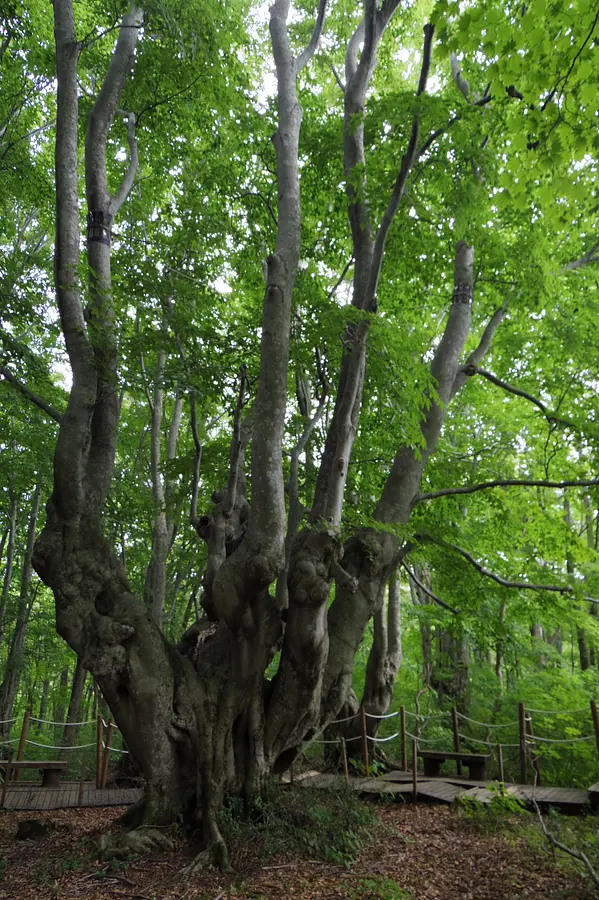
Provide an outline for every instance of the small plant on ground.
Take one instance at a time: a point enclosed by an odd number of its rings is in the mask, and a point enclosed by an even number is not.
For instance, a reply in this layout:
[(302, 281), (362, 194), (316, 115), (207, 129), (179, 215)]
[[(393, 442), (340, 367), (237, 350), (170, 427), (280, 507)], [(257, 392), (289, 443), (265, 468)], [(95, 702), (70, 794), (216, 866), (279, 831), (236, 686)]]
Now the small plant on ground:
[(251, 840), (256, 851), (264, 857), (291, 850), (339, 864), (350, 865), (361, 850), (373, 839), (378, 820), (373, 810), (343, 783), (337, 788), (322, 790), (295, 787), (287, 790), (272, 788), (264, 798), (257, 798), (248, 809), (240, 800), (231, 800), (223, 813), (222, 820), (223, 828), (231, 844)]
[(413, 900), (414, 896), (410, 890), (402, 889), (392, 878), (386, 878), (376, 879), (366, 878), (360, 880), (355, 886), (350, 889), (347, 895), (348, 900)]
[(527, 814), (522, 802), (504, 789), (503, 785), (499, 785), (494, 791), (494, 795), (488, 803), (482, 802), (472, 797), (465, 795), (458, 797), (456, 801), (456, 807), (460, 816), (461, 816), (483, 833), (492, 833), (512, 830), (521, 825), (520, 817)]

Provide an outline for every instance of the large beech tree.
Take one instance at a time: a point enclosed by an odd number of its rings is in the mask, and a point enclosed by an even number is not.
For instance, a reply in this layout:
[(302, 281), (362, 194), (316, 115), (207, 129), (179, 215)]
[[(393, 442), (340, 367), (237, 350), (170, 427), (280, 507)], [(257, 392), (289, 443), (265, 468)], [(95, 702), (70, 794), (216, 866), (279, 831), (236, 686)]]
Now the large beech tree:
[[(264, 275), (258, 372), (239, 371), (226, 478), (212, 485), (212, 508), (198, 511), (202, 450), (199, 392), (183, 378), (206, 342), (190, 347), (179, 324), (175, 289), (160, 304), (154, 388), (146, 393), (151, 410), (152, 550), (144, 598), (132, 588), (125, 565), (126, 522), (118, 549), (107, 536), (106, 513), (117, 463), (119, 418), (127, 401), (119, 370), (120, 307), (111, 272), (111, 237), (124, 203), (131, 198), (144, 148), (134, 112), (121, 108), (139, 64), (139, 48), (153, 40), (142, 9), (132, 5), (113, 29), (117, 40), (103, 72), (86, 92), (87, 116), (80, 115), (80, 52), (72, 0), (54, 0), (57, 101), (55, 157), (56, 206), (55, 293), (73, 381), (64, 413), (45, 402), (3, 365), (2, 376), (58, 423), (53, 489), (32, 558), (37, 574), (55, 593), (57, 629), (99, 685), (146, 782), (144, 800), (125, 815), (129, 830), (116, 840), (125, 850), (163, 841), (155, 827), (180, 820), (203, 829), (205, 849), (197, 862), (229, 863), (218, 817), (225, 797), (233, 792), (251, 800), (270, 774), (285, 772), (306, 743), (359, 703), (376, 715), (387, 711), (401, 657), (398, 569), (406, 569), (424, 596), (443, 602), (418, 575), (423, 554), (455, 556), (502, 586), (574, 595), (567, 577), (552, 585), (496, 574), (454, 541), (455, 523), (448, 515), (445, 534), (424, 510), (439, 497), (469, 495), (504, 487), (596, 484), (583, 468), (562, 475), (524, 471), (505, 458), (505, 471), (481, 484), (448, 487), (434, 461), (446, 426), (469, 418), (467, 394), (479, 382), (536, 407), (545, 421), (576, 434), (581, 429), (552, 407), (558, 385), (550, 385), (541, 398), (484, 369), (514, 304), (535, 311), (530, 280), (516, 278), (503, 263), (524, 268), (542, 214), (553, 202), (542, 179), (517, 154), (534, 151), (560, 169), (561, 184), (590, 178), (584, 162), (573, 172), (552, 113), (566, 82), (547, 90), (540, 115), (538, 70), (498, 28), (489, 48), (479, 14), (459, 17), (456, 4), (439, 4), (416, 41), (414, 23), (424, 24), (422, 8), (408, 15), (396, 0), (308, 4), (299, 26), (291, 24), (290, 0), (274, 0), (269, 12), (270, 52), (276, 76), (276, 129), (273, 136), (276, 203), (263, 191), (239, 190), (259, 198), (273, 238), (263, 265), (250, 235), (243, 252), (256, 251), (251, 270)], [(175, 490), (168, 465), (175, 460), (184, 398), (193, 440), (190, 526), (208, 551), (201, 603), (204, 613), (176, 644), (168, 641), (160, 627), (164, 611), (167, 558), (176, 535), (168, 499)], [(303, 239), (325, 211), (317, 194), (300, 199), (302, 183), (316, 177), (302, 156), (302, 101), (310, 119), (305, 145), (326, 174), (331, 141), (344, 185), (329, 194), (331, 218), (344, 233), (324, 261)], [(314, 272), (332, 283), (325, 300), (337, 310), (334, 293), (343, 285), (350, 301), (342, 312), (341, 341), (309, 340), (290, 392), (290, 340), (308, 334), (307, 319), (321, 320), (305, 281)], [(565, 278), (594, 264), (596, 251), (585, 206), (573, 243), (560, 254), (554, 246), (541, 277)], [(361, 702), (351, 691), (354, 658), (371, 618), (375, 629)], [(180, 367), (168, 413), (167, 470), (161, 464), (165, 368), (169, 346)], [(365, 450), (376, 427), (384, 464), (351, 477), (356, 445)], [(382, 90), (398, 48), (418, 59), (410, 82)], [(83, 156), (87, 223), (85, 260), (80, 260), (80, 165)], [(402, 388), (407, 398), (401, 428), (388, 419), (388, 396)], [(111, 157), (126, 127), (128, 162), (117, 186)], [(475, 50), (485, 44), (467, 82), (453, 49)], [(361, 487), (372, 497), (355, 517), (343, 501)], [(300, 411), (301, 428), (290, 450), (289, 409)], [(427, 222), (434, 220), (421, 248), (409, 220)], [(430, 91), (438, 33), (445, 54)], [(398, 278), (407, 254), (419, 262), (410, 278)], [(420, 347), (412, 341), (418, 316), (429, 330)], [(389, 358), (398, 368), (384, 379), (370, 377)], [(566, 223), (554, 221), (548, 237), (565, 241)], [(425, 177), (432, 170), (441, 186), (433, 197)], [(479, 281), (494, 282), (477, 309)], [(506, 19), (515, 32), (524, 13), (514, 9)], [(264, 676), (278, 649), (281, 655), (273, 679)], [(319, 52), (329, 13), (332, 40)], [(316, 376), (299, 371), (314, 353)], [(528, 91), (528, 116), (513, 112)], [(527, 202), (522, 182), (530, 188), (532, 208), (518, 220)], [(551, 15), (546, 17), (542, 40), (552, 40)], [(401, 308), (415, 297), (418, 312), (411, 317)], [(257, 291), (258, 279), (245, 273), (245, 289)], [(130, 293), (144, 274), (134, 265)], [(378, 142), (385, 164), (370, 161)], [(497, 220), (498, 237), (487, 227), (489, 215)], [(163, 229), (169, 236), (177, 226), (175, 215)], [(576, 76), (573, 91), (588, 99)], [(329, 48), (343, 69), (330, 66)], [(512, 351), (500, 347), (499, 364)], [(377, 124), (369, 132), (369, 107)], [(583, 43), (586, 19), (577, 26)]]

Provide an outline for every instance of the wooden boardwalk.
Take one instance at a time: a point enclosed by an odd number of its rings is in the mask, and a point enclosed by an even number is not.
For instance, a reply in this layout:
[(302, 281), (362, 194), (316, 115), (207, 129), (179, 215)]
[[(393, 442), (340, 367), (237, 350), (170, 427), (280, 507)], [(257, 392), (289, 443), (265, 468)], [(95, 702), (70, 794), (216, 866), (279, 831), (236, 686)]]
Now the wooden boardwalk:
[[(36, 784), (20, 783), (11, 784), (7, 790), (5, 808), (17, 810), (48, 810), (64, 808), (121, 806), (130, 805), (142, 796), (142, 788), (111, 788), (97, 791), (94, 783), (84, 783), (81, 800), (79, 804), (80, 786), (78, 782), (65, 783), (57, 787), (42, 787)], [(469, 797), (488, 804), (497, 794), (497, 783), (486, 783), (457, 776), (439, 776), (434, 778), (421, 776), (417, 784), (417, 802), (452, 804), (459, 796)], [(540, 787), (506, 784), (505, 790), (531, 807), (533, 797), (542, 809), (553, 807), (567, 813), (577, 813), (590, 809), (592, 791), (570, 788)], [(413, 800), (412, 772), (393, 771), (379, 778), (350, 777), (350, 785), (360, 793), (399, 799), (409, 802)], [(340, 776), (311, 771), (297, 778), (295, 782), (305, 787), (325, 788), (339, 783)], [(593, 789), (598, 793), (596, 784)]]
[(7, 789), (5, 804), (5, 809), (26, 810), (48, 810), (72, 807), (99, 807), (129, 805), (141, 797), (143, 791), (139, 788), (112, 788), (101, 790), (96, 789), (95, 783), (84, 783), (81, 804), (79, 800), (80, 787), (79, 782), (66, 782), (57, 787), (42, 787), (36, 784), (19, 783), (11, 784)]
[[(497, 796), (497, 782), (487, 783), (458, 776), (438, 776), (433, 778), (420, 775), (417, 784), (417, 801), (450, 804), (459, 796), (470, 797), (484, 803), (490, 803), (493, 798)], [(506, 784), (504, 790), (530, 807), (534, 798), (542, 810), (552, 807), (566, 813), (577, 813), (591, 809), (591, 790), (554, 787), (535, 787), (526, 785)], [(350, 785), (359, 792), (364, 794), (394, 797), (407, 801), (413, 801), (412, 772), (393, 771), (377, 778), (350, 777)], [(340, 776), (311, 772), (298, 779), (298, 783), (305, 787), (323, 788), (339, 782)]]

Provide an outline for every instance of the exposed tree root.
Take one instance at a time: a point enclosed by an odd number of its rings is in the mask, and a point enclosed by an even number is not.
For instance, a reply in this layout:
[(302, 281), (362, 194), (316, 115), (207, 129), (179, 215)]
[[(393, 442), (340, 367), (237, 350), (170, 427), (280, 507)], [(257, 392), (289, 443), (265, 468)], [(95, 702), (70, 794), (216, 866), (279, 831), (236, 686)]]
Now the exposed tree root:
[(233, 872), (227, 847), (222, 838), (212, 842), (209, 846), (198, 854), (191, 863), (182, 870), (181, 875), (192, 876), (204, 869), (210, 867), (229, 873)]
[(141, 855), (155, 849), (164, 850), (169, 850), (173, 848), (172, 841), (160, 830), (153, 828), (141, 828), (133, 831), (124, 832), (114, 835), (102, 835), (100, 839), (100, 852), (103, 859), (123, 859), (133, 854)]

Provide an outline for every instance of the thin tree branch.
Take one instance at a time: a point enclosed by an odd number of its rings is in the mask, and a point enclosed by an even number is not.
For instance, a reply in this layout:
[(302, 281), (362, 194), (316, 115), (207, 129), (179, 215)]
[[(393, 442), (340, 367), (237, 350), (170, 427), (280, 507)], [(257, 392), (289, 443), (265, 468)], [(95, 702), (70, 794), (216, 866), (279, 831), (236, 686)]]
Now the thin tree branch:
[(506, 479), (489, 481), (474, 485), (455, 488), (448, 488), (437, 491), (419, 494), (414, 502), (414, 506), (421, 502), (437, 499), (438, 497), (470, 494), (489, 489), (500, 487), (523, 486), (557, 488), (595, 486), (599, 485), (599, 479), (581, 480), (577, 481), (573, 480), (561, 481), (518, 479)]
[(575, 55), (569, 68), (565, 76), (559, 79), (555, 87), (550, 92), (541, 107), (541, 112), (544, 112), (547, 106), (552, 100), (561, 84), (561, 89), (560, 94), (563, 94), (565, 87), (570, 76), (579, 57), (583, 51), (591, 37), (599, 20), (599, 8), (598, 8), (590, 29), (585, 39)]
[(58, 411), (50, 404), (45, 401), (36, 394), (22, 382), (14, 376), (6, 366), (0, 366), (0, 374), (24, 396), (59, 424), (62, 422), (62, 414)]
[(295, 62), (296, 72), (299, 73), (307, 64), (310, 61), (316, 50), (323, 30), (328, 0), (319, 0), (319, 3), (316, 20), (310, 40), (307, 46), (301, 54), (296, 58)]
[(336, 293), (338, 289), (343, 282), (349, 270), (354, 262), (354, 258), (352, 254), (341, 275), (333, 287), (327, 295), (327, 300), (330, 300)]
[(135, 132), (136, 118), (134, 112), (122, 113), (128, 119), (127, 136), (130, 156), (129, 167), (117, 192), (111, 199), (110, 204), (110, 213), (114, 217), (128, 196), (133, 186), (138, 166), (138, 150)]
[(405, 562), (401, 562), (400, 564), (404, 569), (417, 587), (431, 599), (440, 606), (455, 614), (459, 614), (461, 610), (452, 607), (442, 600), (421, 582), (414, 573), (414, 572), (409, 569)]
[(560, 850), (573, 858), (583, 862), (595, 886), (599, 889), (599, 877), (588, 858), (582, 851), (571, 849), (559, 841), (547, 828), (543, 819), (536, 799), (533, 794), (531, 800), (540, 822), (543, 833), (552, 848), (556, 848)]
[(198, 522), (197, 511), (201, 462), (202, 454), (202, 444), (199, 438), (198, 430), (196, 392), (194, 388), (189, 392), (190, 414), (190, 420), (195, 452), (191, 495), (190, 522), (194, 528)]
[[(382, 264), (384, 249), (390, 227), (396, 215), (403, 197), (408, 176), (417, 158), (417, 147), (420, 130), (420, 113), (418, 105), (413, 119), (411, 132), (407, 148), (402, 158), (400, 167), (387, 208), (382, 217), (376, 236), (365, 301), (365, 308), (369, 309), (373, 306)], [(425, 90), (430, 68), (434, 30), (434, 25), (430, 23), (424, 26), (424, 42), (421, 68), (416, 98), (420, 97)]]
[(522, 389), (511, 385), (498, 378), (488, 371), (484, 370), (469, 362), (462, 369), (463, 374), (467, 377), (479, 375), (509, 393), (527, 400), (536, 406), (543, 414), (548, 421), (553, 424), (560, 424), (580, 431), (580, 427), (571, 421), (562, 417), (551, 411), (548, 408), (542, 401)]
[[(428, 534), (419, 534), (414, 536), (417, 541), (430, 542), (459, 554), (477, 570), (479, 574), (492, 580), (501, 586), (506, 588), (542, 592), (542, 591), (561, 594), (574, 594), (574, 588), (568, 585), (543, 585), (534, 583), (513, 581), (505, 579), (488, 569), (479, 562), (467, 551), (460, 547)], [(588, 597), (582, 598), (588, 602), (599, 604), (599, 600)]]
[(239, 195), (240, 199), (242, 199), (245, 197), (256, 197), (263, 201), (275, 225), (278, 226), (278, 222), (277, 217), (273, 209), (269, 199), (264, 194), (259, 191), (246, 191)]
[(569, 271), (575, 270), (595, 262), (599, 262), (599, 255), (596, 254), (599, 249), (599, 240), (591, 247), (592, 248), (580, 258), (569, 263), (562, 269), (562, 273)]
[(342, 93), (345, 93), (346, 86), (338, 72), (333, 62), (331, 68), (336, 81)]
[(505, 317), (508, 307), (507, 300), (496, 310), (485, 328), (478, 345), (472, 352), (467, 359), (465, 367), (457, 373), (452, 390), (452, 398), (465, 385), (468, 380), (469, 376), (466, 371), (469, 366), (476, 366), (480, 363), (487, 353), (490, 347), (495, 334)]

